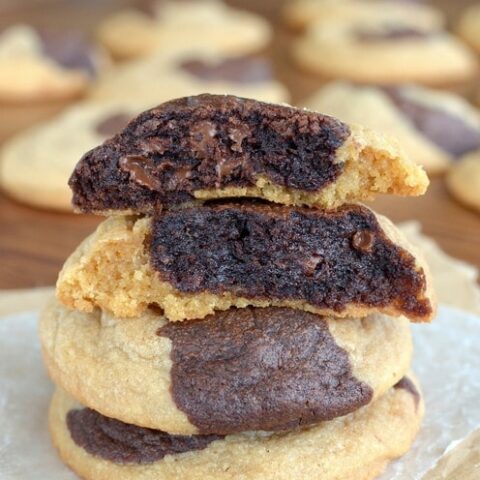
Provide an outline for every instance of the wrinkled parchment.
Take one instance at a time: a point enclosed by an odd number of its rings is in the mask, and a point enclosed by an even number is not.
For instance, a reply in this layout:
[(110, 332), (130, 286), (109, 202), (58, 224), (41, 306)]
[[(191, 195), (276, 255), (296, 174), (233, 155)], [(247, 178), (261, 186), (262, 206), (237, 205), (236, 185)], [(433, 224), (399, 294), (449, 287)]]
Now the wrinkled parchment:
[[(436, 320), (431, 325), (413, 325), (416, 351), (414, 361), (414, 369), (422, 384), (426, 402), (427, 411), (421, 432), (412, 450), (401, 459), (390, 465), (381, 480), (418, 480), (434, 465), (449, 447), (464, 438), (480, 425), (480, 318), (446, 307), (442, 307)], [(0, 318), (0, 480), (72, 480), (76, 478), (58, 459), (49, 441), (47, 429), (47, 409), (52, 387), (42, 367), (36, 329), (36, 313), (31, 313)]]

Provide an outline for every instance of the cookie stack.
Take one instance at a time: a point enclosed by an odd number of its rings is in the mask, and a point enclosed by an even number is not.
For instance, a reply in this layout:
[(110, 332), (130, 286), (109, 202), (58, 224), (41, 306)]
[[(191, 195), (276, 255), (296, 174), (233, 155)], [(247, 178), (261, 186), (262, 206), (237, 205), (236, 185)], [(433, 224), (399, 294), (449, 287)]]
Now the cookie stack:
[(420, 195), (429, 183), (422, 169), (405, 157), (395, 144), (368, 130), (314, 112), (227, 96), (203, 95), (170, 101), (136, 117), (123, 131), (83, 156), (70, 179), (76, 209), (110, 216), (67, 260), (57, 283), (57, 300), (46, 309), (40, 325), (45, 362), (57, 388), (49, 411), (52, 438), (64, 461), (85, 479), (348, 479), (371, 479), (381, 472), (388, 461), (406, 452), (418, 430), (424, 408), (415, 379), (409, 374), (412, 350), (409, 321), (430, 321), (435, 309), (428, 269), (423, 261), (390, 222), (357, 202), (380, 193)]

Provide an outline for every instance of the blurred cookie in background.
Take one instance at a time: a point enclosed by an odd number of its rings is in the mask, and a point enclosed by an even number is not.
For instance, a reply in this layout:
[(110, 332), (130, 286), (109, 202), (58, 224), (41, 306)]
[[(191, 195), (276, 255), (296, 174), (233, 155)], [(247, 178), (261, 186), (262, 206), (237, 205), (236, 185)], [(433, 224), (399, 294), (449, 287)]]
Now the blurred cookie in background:
[(236, 95), (275, 103), (288, 101), (289, 95), (285, 87), (275, 79), (270, 59), (259, 56), (249, 56), (231, 57), (196, 51), (188, 52), (168, 52), (117, 67), (106, 73), (91, 91), (91, 98), (100, 100), (129, 98), (148, 102), (152, 104), (160, 103), (173, 98), (207, 92), (221, 94), (228, 93)]
[(480, 112), (461, 97), (451, 93), (415, 86), (382, 87), (353, 85), (341, 82), (337, 82), (325, 86), (304, 103), (305, 107), (337, 117), (346, 122), (362, 124), (376, 130), (382, 131), (396, 138), (411, 158), (424, 166), (428, 173), (433, 174), (444, 172), (456, 159), (480, 148)]
[(370, 19), (340, 19), (328, 21), (320, 21), (309, 26), (305, 34), (295, 42), (292, 53), (299, 66), (324, 78), (350, 80), (355, 82), (387, 85), (406, 83), (416, 83), (441, 87), (450, 87), (462, 85), (471, 80), (477, 72), (477, 59), (473, 52), (457, 38), (447, 32), (430, 25), (424, 25), (399, 18), (386, 19)]
[(67, 183), (76, 164), (83, 154), (104, 140), (124, 128), (130, 119), (144, 109), (145, 105), (139, 107), (119, 102), (96, 104), (84, 102), (77, 104), (48, 122), (31, 128), (7, 141), (0, 151), (0, 186), (7, 194), (21, 202), (40, 208), (65, 211), (71, 210), (71, 192)]
[(477, 53), (480, 53), (480, 2), (465, 9), (459, 19), (456, 30), (459, 35), (463, 39), (476, 50)]
[(191, 49), (193, 45), (198, 49), (217, 52), (227, 55), (241, 55), (263, 50), (270, 43), (272, 32), (269, 23), (258, 15), (232, 8), (217, 0), (153, 1), (140, 3), (138, 8), (115, 13), (104, 21), (98, 29), (98, 38), (117, 60), (126, 60), (145, 56), (159, 50), (167, 51), (171, 49)]
[(75, 100), (83, 96), (98, 73), (108, 63), (108, 59), (80, 34), (76, 32), (65, 32), (38, 30), (26, 25), (17, 25), (9, 28), (0, 33), (0, 110), (2, 118), (8, 118), (8, 122), (2, 122), (0, 130), (0, 140), (23, 128), (53, 115)]
[(480, 150), (463, 157), (458, 163), (452, 167), (447, 176), (447, 185), (449, 190), (453, 197), (463, 204), (480, 212)]
[(445, 25), (445, 17), (439, 9), (422, 3), (403, 0), (321, 0), (291, 0), (286, 3), (282, 13), (283, 21), (291, 28), (300, 32), (310, 25), (319, 21), (331, 21), (346, 20), (369, 21), (373, 20), (380, 21), (405, 21), (420, 27), (441, 28)]

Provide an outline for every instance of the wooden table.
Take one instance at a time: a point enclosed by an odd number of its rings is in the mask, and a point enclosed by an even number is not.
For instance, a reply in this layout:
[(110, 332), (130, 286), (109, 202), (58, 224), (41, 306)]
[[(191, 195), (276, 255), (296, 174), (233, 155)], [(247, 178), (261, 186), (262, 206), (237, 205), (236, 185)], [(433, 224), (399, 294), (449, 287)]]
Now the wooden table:
[[(0, 289), (33, 287), (53, 284), (64, 260), (85, 236), (92, 231), (101, 219), (95, 217), (42, 211), (18, 204), (0, 195)], [(435, 238), (448, 253), (480, 267), (480, 216), (462, 207), (449, 198), (441, 178), (435, 178), (428, 193), (422, 198), (401, 198), (385, 197), (375, 201), (375, 209), (387, 215), (395, 221), (416, 219), (422, 222), (425, 232)], [(3, 0), (0, 4), (0, 27), (20, 21), (31, 22), (38, 25), (59, 25), (66, 28), (76, 27), (91, 31), (94, 22), (111, 10), (129, 1), (57, 0)], [(294, 101), (306, 96), (318, 86), (318, 80), (297, 71), (291, 66), (286, 54), (289, 38), (285, 33), (280, 33), (276, 38), (273, 52), (279, 76), (291, 90)], [(260, 9), (274, 19), (280, 2), (273, 0), (262, 2), (233, 0), (229, 2)], [(461, 2), (444, 2), (455, 15)]]

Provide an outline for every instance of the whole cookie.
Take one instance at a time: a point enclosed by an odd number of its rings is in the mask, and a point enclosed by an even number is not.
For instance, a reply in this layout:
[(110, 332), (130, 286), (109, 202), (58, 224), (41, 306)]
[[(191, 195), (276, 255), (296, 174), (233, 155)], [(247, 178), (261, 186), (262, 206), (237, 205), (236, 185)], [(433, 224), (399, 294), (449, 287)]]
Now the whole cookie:
[(76, 33), (64, 33), (49, 31), (40, 31), (26, 25), (15, 25), (0, 33), (0, 103), (15, 104), (19, 103), (55, 101), (76, 98), (83, 95), (107, 59), (80, 35)]
[(391, 19), (408, 22), (421, 27), (440, 28), (445, 24), (444, 16), (440, 10), (425, 4), (408, 1), (394, 0), (395, 1), (375, 0), (291, 0), (286, 2), (282, 15), (286, 24), (295, 30), (299, 30), (319, 21), (327, 22), (341, 20), (369, 21), (373, 19), (377, 21), (391, 21)]
[(95, 233), (81, 244), (64, 265), (57, 283), (57, 295), (60, 301), (71, 308), (90, 312), (96, 307), (109, 310), (118, 316), (138, 316), (153, 302), (161, 307), (169, 320), (177, 321), (201, 318), (218, 310), (226, 310), (233, 306), (241, 308), (251, 305), (259, 307), (280, 306), (340, 317), (360, 317), (379, 312), (395, 316), (405, 315), (413, 321), (429, 321), (435, 313), (435, 300), (428, 268), (421, 256), (389, 221), (361, 205), (346, 205), (334, 211), (245, 203), (219, 203), (168, 211), (151, 218), (112, 217), (100, 225)]
[(98, 100), (127, 98), (148, 101), (153, 105), (175, 98), (190, 95), (200, 94), (204, 92), (223, 94), (227, 93), (275, 103), (288, 101), (289, 95), (285, 87), (275, 79), (271, 60), (263, 56), (231, 56), (199, 51), (193, 47), (187, 52), (166, 51), (115, 68), (101, 78), (90, 92), (90, 97)]
[(175, 434), (228, 434), (250, 430), (284, 430), (313, 424), (345, 415), (381, 396), (408, 372), (412, 351), (410, 328), (407, 319), (394, 320), (385, 316), (375, 314), (362, 320), (355, 319), (341, 320), (283, 308), (256, 308), (233, 309), (195, 321), (170, 323), (160, 314), (148, 309), (141, 317), (118, 319), (109, 314), (98, 311), (89, 314), (69, 310), (55, 302), (49, 305), (42, 316), (40, 331), (45, 362), (53, 380), (83, 404), (110, 417)]
[(474, 209), (480, 212), (480, 150), (464, 157), (456, 164), (452, 167), (447, 176), (447, 185), (450, 192), (456, 199), (465, 205)]
[(390, 135), (398, 140), (409, 156), (424, 166), (428, 173), (433, 174), (445, 171), (451, 163), (468, 153), (480, 148), (480, 113), (464, 99), (453, 94), (411, 85), (385, 88), (370, 86), (356, 86), (351, 84), (336, 82), (322, 88), (304, 103), (305, 107), (334, 116), (350, 124), (360, 123), (373, 129)]
[(148, 55), (156, 51), (173, 49), (180, 50), (190, 50), (194, 44), (196, 48), (225, 55), (241, 55), (257, 52), (265, 48), (270, 41), (272, 34), (271, 28), (267, 21), (257, 15), (232, 8), (222, 2), (213, 0), (188, 0), (184, 1), (147, 1), (147, 8), (127, 10), (116, 13), (101, 23), (98, 32), (98, 39), (116, 59), (132, 59)]
[(479, 33), (480, 29), (480, 4), (474, 4), (465, 9), (459, 19), (456, 30), (459, 35), (479, 53), (480, 53), (480, 37)]
[(325, 480), (369, 480), (381, 473), (389, 461), (402, 455), (409, 449), (418, 431), (424, 408), (417, 386), (410, 378), (406, 378), (375, 402), (350, 415), (306, 429), (299, 429), (284, 433), (251, 432), (223, 437), (213, 436), (174, 437), (159, 431), (141, 428), (104, 417), (92, 410), (86, 409), (60, 390), (55, 393), (50, 409), (49, 422), (53, 441), (63, 460), (83, 478), (94, 480), (178, 479), (234, 480), (239, 479), (284, 480), (318, 478)]
[(214, 199), (220, 197), (255, 197), (278, 203), (332, 208), (347, 202), (369, 199), (380, 193), (403, 195), (422, 195), (426, 190), (428, 179), (423, 169), (405, 154), (395, 141), (362, 127), (347, 125), (334, 118), (315, 112), (228, 95), (203, 94), (169, 101), (142, 113), (118, 135), (85, 154), (73, 172), (69, 182), (74, 194), (73, 203), (79, 211), (106, 214), (131, 212), (140, 213), (154, 213), (165, 208), (190, 203), (196, 199)]
[(144, 107), (118, 102), (109, 102), (100, 104), (82, 103), (71, 108), (48, 122), (18, 134), (4, 144), (0, 150), (0, 186), (7, 194), (20, 201), (38, 207), (57, 210), (71, 210), (71, 192), (68, 186), (68, 179), (79, 158), (83, 153), (120, 130)]
[(470, 49), (455, 37), (444, 31), (397, 19), (388, 21), (344, 19), (327, 22), (321, 21), (311, 24), (304, 36), (298, 39), (294, 44), (292, 54), (299, 66), (325, 78), (350, 80), (355, 82), (385, 85), (413, 83), (442, 87), (458, 85), (471, 80), (477, 72), (478, 65), (476, 57)]

